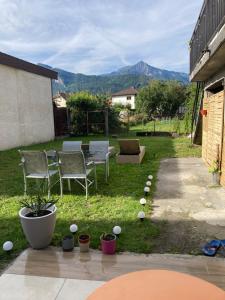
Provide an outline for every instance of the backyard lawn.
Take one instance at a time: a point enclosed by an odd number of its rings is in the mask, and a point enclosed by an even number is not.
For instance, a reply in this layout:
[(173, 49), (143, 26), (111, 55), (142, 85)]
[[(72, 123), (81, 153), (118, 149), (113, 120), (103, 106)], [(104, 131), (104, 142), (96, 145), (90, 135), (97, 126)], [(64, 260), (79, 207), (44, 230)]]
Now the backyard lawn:
[[(190, 147), (190, 141), (186, 138), (143, 137), (145, 138), (140, 138), (141, 144), (146, 146), (146, 155), (141, 165), (117, 165), (114, 157), (110, 159), (110, 172), (109, 185), (104, 182), (104, 168), (97, 165), (98, 189), (97, 193), (92, 187), (90, 190), (90, 196), (86, 202), (84, 192), (76, 184), (72, 185), (72, 195), (68, 192), (66, 183), (64, 197), (58, 201), (57, 206), (58, 207), (56, 228), (52, 244), (59, 246), (61, 240), (64, 235), (69, 233), (69, 225), (75, 222), (79, 228), (79, 233), (89, 233), (91, 236), (91, 248), (98, 248), (100, 235), (104, 232), (111, 232), (113, 226), (118, 225), (122, 226), (122, 233), (118, 240), (118, 251), (129, 251), (146, 253), (150, 253), (155, 241), (160, 233), (157, 225), (153, 224), (150, 219), (151, 209), (151, 201), (154, 190), (160, 159), (166, 157), (175, 157), (200, 156), (201, 147)], [(0, 241), (1, 245), (7, 240), (13, 241), (14, 245), (14, 250), (12, 254), (7, 254), (3, 253), (2, 246), (0, 249), (0, 268), (4, 267), (5, 264), (22, 250), (28, 246), (22, 232), (18, 216), (18, 212), (20, 208), (20, 200), (23, 199), (23, 181), (22, 170), (18, 165), (20, 161), (19, 155), (17, 149), (0, 152)], [(153, 184), (147, 205), (144, 207), (140, 206), (139, 199), (144, 195), (143, 190), (149, 174), (154, 176)], [(62, 140), (58, 140), (53, 142), (26, 147), (26, 149), (61, 149), (62, 144)], [(144, 210), (147, 218), (143, 223), (138, 220), (137, 215), (140, 210)], [(83, 142), (87, 142), (91, 139), (106, 139), (103, 137), (93, 137), (82, 138)], [(118, 148), (117, 139), (110, 138), (110, 144)], [(59, 183), (53, 189), (53, 195), (59, 195)]]

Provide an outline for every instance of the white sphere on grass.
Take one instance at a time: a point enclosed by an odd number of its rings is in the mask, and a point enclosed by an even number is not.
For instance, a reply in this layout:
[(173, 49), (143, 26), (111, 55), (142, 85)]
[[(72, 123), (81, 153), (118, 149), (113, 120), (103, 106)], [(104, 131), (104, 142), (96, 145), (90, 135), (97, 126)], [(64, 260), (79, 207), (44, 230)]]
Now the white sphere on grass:
[(149, 193), (150, 191), (150, 189), (147, 185), (144, 189), (145, 194), (146, 193)]
[(146, 184), (146, 186), (151, 186), (152, 185), (151, 181), (147, 181)]
[(140, 204), (143, 205), (147, 204), (146, 203), (146, 199), (145, 198), (141, 198), (140, 200)]
[(138, 214), (138, 218), (142, 220), (145, 218), (145, 213), (143, 211), (139, 211)]
[(9, 252), (7, 251), (11, 251), (13, 248), (13, 243), (11, 241), (8, 241), (4, 242), (3, 246), (3, 250)]
[(148, 177), (149, 180), (152, 180), (153, 178), (152, 174), (151, 176), (150, 174)]
[(72, 233), (76, 233), (78, 230), (78, 226), (76, 224), (72, 224), (71, 226), (70, 224), (70, 232)]
[(119, 235), (120, 234), (122, 230), (120, 226), (114, 226), (113, 228), (113, 232), (115, 235)]

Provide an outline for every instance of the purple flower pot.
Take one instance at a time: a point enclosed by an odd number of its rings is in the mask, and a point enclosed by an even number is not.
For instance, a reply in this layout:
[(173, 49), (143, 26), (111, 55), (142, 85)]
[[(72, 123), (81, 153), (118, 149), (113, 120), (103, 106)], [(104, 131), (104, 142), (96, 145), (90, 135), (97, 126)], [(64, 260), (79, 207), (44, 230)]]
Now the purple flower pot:
[(116, 235), (112, 234), (105, 234), (107, 235), (102, 235), (100, 239), (101, 239), (101, 248), (103, 253), (106, 254), (111, 254), (109, 255), (115, 254), (116, 250)]

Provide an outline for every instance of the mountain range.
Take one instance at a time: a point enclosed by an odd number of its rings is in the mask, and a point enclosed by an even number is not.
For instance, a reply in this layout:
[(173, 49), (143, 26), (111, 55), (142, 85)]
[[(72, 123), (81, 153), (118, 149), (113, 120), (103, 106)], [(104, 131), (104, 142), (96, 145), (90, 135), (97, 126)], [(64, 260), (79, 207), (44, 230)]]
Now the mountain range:
[(150, 80), (156, 79), (159, 80), (176, 80), (186, 84), (188, 83), (188, 74), (184, 73), (165, 70), (161, 69), (151, 66), (144, 62), (140, 61), (134, 65), (128, 66), (123, 67), (113, 72), (107, 74), (97, 75), (87, 75), (79, 73), (74, 73), (66, 71), (62, 69), (56, 68), (42, 64), (38, 64), (40, 65), (58, 72), (58, 80), (53, 80), (53, 92), (55, 95), (58, 91), (63, 92), (75, 92), (83, 90), (87, 90), (93, 93), (106, 93), (110, 94), (132, 86), (139, 88), (144, 86), (148, 84)]

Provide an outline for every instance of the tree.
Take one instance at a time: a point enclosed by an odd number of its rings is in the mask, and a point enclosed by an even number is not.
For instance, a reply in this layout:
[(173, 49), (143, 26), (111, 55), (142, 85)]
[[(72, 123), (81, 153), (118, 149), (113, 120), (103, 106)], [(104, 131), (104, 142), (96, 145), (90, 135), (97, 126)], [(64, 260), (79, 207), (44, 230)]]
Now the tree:
[[(120, 127), (120, 123), (119, 121), (118, 114), (113, 108), (109, 106), (107, 99), (108, 99), (107, 95), (102, 95), (100, 94), (94, 95), (86, 91), (81, 91), (83, 92), (79, 92), (71, 94), (68, 101), (68, 107), (70, 111), (71, 122), (72, 126), (72, 132), (77, 135), (87, 135), (88, 129), (92, 129), (101, 132), (105, 130), (103, 123), (105, 122), (104, 113), (106, 109), (108, 110), (109, 130), (114, 131)], [(96, 125), (91, 126), (95, 128), (87, 128), (87, 113), (89, 118), (89, 123), (96, 124)]]
[(153, 117), (171, 117), (175, 116), (181, 104), (185, 103), (186, 97), (186, 86), (181, 83), (177, 81), (167, 81), (151, 80), (149, 85), (141, 89), (137, 97), (136, 104), (138, 112), (146, 113), (150, 119)]

